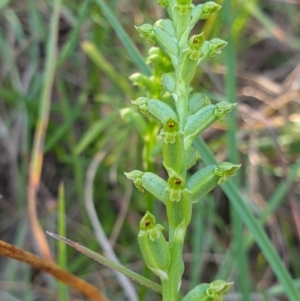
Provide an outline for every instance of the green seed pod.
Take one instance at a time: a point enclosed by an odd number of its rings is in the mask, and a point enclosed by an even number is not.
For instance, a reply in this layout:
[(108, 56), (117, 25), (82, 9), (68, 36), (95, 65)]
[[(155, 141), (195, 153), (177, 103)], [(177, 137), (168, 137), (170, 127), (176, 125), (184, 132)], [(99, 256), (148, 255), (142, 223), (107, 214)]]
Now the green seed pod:
[(127, 178), (133, 181), (136, 187), (140, 192), (144, 192), (145, 189), (149, 192), (159, 200), (166, 204), (168, 197), (168, 195), (166, 191), (168, 187), (167, 182), (156, 174), (149, 172), (144, 172), (137, 170), (136, 170), (123, 174), (125, 174)]
[(135, 26), (136, 29), (139, 33), (140, 37), (144, 38), (152, 44), (155, 44), (154, 38), (155, 34), (153, 30), (153, 26), (150, 24), (144, 24), (140, 26)]
[(192, 167), (197, 161), (201, 159), (200, 153), (192, 146), (191, 146), (188, 151), (185, 151), (185, 163), (186, 169), (188, 169)]
[(174, 176), (180, 177), (183, 171), (184, 167), (184, 138), (182, 133), (178, 132), (175, 137), (175, 139), (174, 143), (163, 143), (163, 150), (162, 150), (164, 161), (163, 159), (163, 164), (166, 169), (168, 173), (169, 177), (176, 177)]
[(195, 35), (190, 38), (188, 44), (189, 45), (184, 51), (184, 53), (181, 64), (181, 69), (179, 70), (179, 74), (180, 78), (182, 78), (185, 83), (185, 84), (189, 84), (191, 81), (193, 77), (200, 57), (203, 56), (202, 50), (201, 50), (203, 45), (205, 42), (203, 33), (200, 34), (196, 35)]
[(223, 162), (217, 166), (215, 165), (210, 165), (205, 167), (197, 172), (188, 179), (187, 183), (187, 187), (191, 194), (191, 201), (194, 203), (198, 202), (204, 196), (218, 185), (224, 183), (228, 177), (235, 175), (236, 171), (240, 168), (240, 165), (235, 165), (227, 162)]
[[(174, 201), (170, 199), (168, 200), (166, 205), (167, 211), (168, 220), (174, 229), (175, 228), (184, 221), (185, 226), (187, 227), (191, 220), (192, 208), (192, 203), (190, 200), (190, 193), (187, 189), (183, 189), (180, 193), (180, 200), (176, 200)], [(179, 194), (179, 191), (175, 190), (173, 190), (174, 192)], [(170, 192), (173, 189), (169, 189)]]
[(156, 174), (149, 172), (145, 172), (143, 176), (142, 177), (142, 181), (141, 183), (143, 188), (147, 190), (149, 192), (154, 196), (165, 204), (166, 204), (168, 197), (167, 193), (166, 192), (167, 186), (167, 182)]
[(216, 3), (212, 1), (211, 1), (201, 4), (198, 5), (193, 8), (191, 14), (191, 22), (190, 27), (193, 28), (198, 21), (201, 20), (206, 19), (212, 14), (218, 11), (218, 10), (222, 7)]
[(171, 94), (174, 95), (176, 92), (176, 78), (174, 73), (164, 73), (161, 79), (161, 83), (166, 90)]
[(168, 270), (170, 263), (170, 254), (168, 244), (162, 232), (163, 226), (155, 223), (155, 218), (151, 213), (147, 212), (140, 222), (140, 231), (138, 235), (138, 242), (143, 256), (146, 264), (151, 270), (163, 280), (168, 279)]
[(189, 99), (189, 113), (190, 115), (194, 114), (198, 111), (204, 107), (209, 105), (210, 104), (211, 104), (210, 100), (205, 94), (201, 93), (194, 93)]
[(183, 247), (183, 243), (186, 231), (186, 225), (185, 221), (182, 221), (175, 229), (173, 234), (171, 234), (172, 238), (170, 241), (169, 247), (172, 260), (170, 266), (169, 270), (173, 275), (173, 279), (174, 283), (171, 284), (172, 288), (172, 290), (179, 292), (180, 287), (177, 285), (181, 283), (181, 281), (182, 275), (184, 271), (184, 264), (182, 258)]
[(217, 280), (209, 284), (205, 283), (199, 285), (192, 289), (182, 300), (183, 301), (221, 301), (223, 298), (223, 294), (225, 293), (232, 287), (233, 283), (231, 282), (226, 282), (222, 280)]
[(227, 102), (221, 102), (215, 105), (208, 105), (201, 109), (197, 112), (187, 118), (187, 121), (184, 127), (185, 139), (185, 149), (187, 149), (192, 143), (195, 137), (201, 133), (211, 125), (215, 122), (222, 120), (227, 113), (229, 113), (236, 104), (231, 104)]
[(159, 120), (163, 125), (165, 125), (167, 121), (171, 119), (175, 121), (176, 122), (178, 122), (178, 117), (177, 115), (172, 108), (165, 103), (157, 99), (150, 99), (145, 97), (141, 97), (131, 102), (134, 103), (132, 104), (138, 105), (141, 111), (145, 116), (149, 117), (149, 113)]
[(158, 46), (165, 52), (171, 56), (174, 56), (176, 59), (178, 56), (178, 48), (176, 40), (172, 37), (165, 31), (160, 27), (156, 27), (154, 24), (153, 30), (154, 34), (155, 34), (153, 38), (157, 46)]
[(156, 27), (160, 28), (166, 32), (169, 36), (175, 39), (176, 39), (176, 30), (173, 21), (169, 19), (162, 19), (155, 22), (154, 27)]

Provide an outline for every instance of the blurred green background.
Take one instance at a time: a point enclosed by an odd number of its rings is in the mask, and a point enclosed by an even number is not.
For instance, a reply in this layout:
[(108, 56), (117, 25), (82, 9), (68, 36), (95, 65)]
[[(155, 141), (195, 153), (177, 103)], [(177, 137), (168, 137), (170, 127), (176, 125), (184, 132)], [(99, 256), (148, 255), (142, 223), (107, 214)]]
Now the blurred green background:
[[(28, 178), (35, 172), (31, 167), (34, 138), (40, 123), (47, 121), (46, 110), (49, 102), (49, 123), (45, 129), (44, 159), (37, 194), (37, 214), (43, 230), (61, 233), (97, 252), (102, 252), (102, 247), (98, 244), (85, 208), (85, 199), (93, 186), (93, 198), (98, 217), (121, 263), (153, 280), (158, 281), (144, 266), (137, 242), (139, 220), (148, 208), (155, 212), (157, 222), (167, 227), (164, 208), (148, 195), (139, 193), (124, 175), (124, 171), (143, 168), (142, 155), (143, 145), (132, 117), (138, 110), (130, 104), (131, 100), (144, 95), (142, 91), (133, 86), (128, 77), (135, 72), (150, 73), (142, 58), (146, 58), (150, 45), (139, 37), (133, 26), (153, 22), (166, 16), (156, 1), (102, 0), (63, 1), (58, 11), (59, 19), (57, 30), (51, 22), (56, 1), (28, 0), (1, 0), (0, 8), (0, 239), (32, 252), (39, 254), (30, 225), (28, 211)], [(195, 90), (205, 93), (214, 101), (227, 100), (239, 103), (235, 114), (206, 131), (201, 137), (207, 142), (218, 161), (235, 161), (242, 164), (241, 171), (233, 181), (240, 191), (247, 206), (260, 221), (300, 290), (300, 184), (299, 180), (300, 124), (300, 3), (296, 0), (226, 0), (221, 11), (198, 25), (195, 31), (204, 31), (207, 39), (218, 37), (230, 42), (223, 53), (200, 67), (192, 83)], [(235, 286), (225, 300), (288, 300), (270, 266), (249, 232), (243, 225), (221, 189), (217, 188), (201, 202), (196, 205), (184, 252), (186, 266), (182, 287), (183, 293), (201, 282), (209, 282), (221, 278), (235, 282)], [(0, 300), (65, 300), (58, 293), (55, 281), (26, 265), (0, 256)], [(57, 242), (48, 237), (51, 253), (59, 261), (71, 272), (96, 285), (112, 300), (126, 300), (123, 290), (112, 271), (70, 248), (58, 249)], [(159, 295), (134, 284), (140, 300), (160, 300)], [(65, 190), (65, 211), (58, 204), (58, 187), (63, 181)], [(156, 173), (164, 175), (160, 155), (151, 164)], [(85, 300), (71, 289), (68, 300)], [(57, 35), (57, 58), (51, 47), (51, 39)], [(96, 172), (92, 180), (88, 174), (88, 169), (94, 167)], [(62, 212), (62, 227), (58, 229), (58, 212)], [(193, 172), (205, 164), (200, 161)], [(55, 71), (51, 80), (51, 66)], [(96, 161), (103, 155), (101, 162)]]

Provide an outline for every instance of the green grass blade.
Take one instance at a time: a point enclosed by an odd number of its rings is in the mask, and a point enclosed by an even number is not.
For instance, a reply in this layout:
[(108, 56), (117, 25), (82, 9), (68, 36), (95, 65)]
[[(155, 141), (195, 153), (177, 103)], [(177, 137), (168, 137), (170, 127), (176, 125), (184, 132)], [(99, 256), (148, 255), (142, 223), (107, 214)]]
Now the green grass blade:
[(117, 112), (113, 112), (109, 115), (101, 119), (95, 123), (88, 129), (84, 135), (78, 143), (74, 148), (74, 154), (77, 155), (81, 154), (97, 137), (107, 126), (112, 123), (115, 118), (119, 113), (118, 110)]
[[(65, 209), (65, 199), (64, 186), (62, 182), (59, 184), (58, 195), (58, 231), (59, 235), (64, 237), (66, 234), (66, 230)], [(61, 268), (65, 270), (67, 270), (67, 261), (66, 246), (63, 242), (59, 240), (58, 243), (58, 263)], [(62, 301), (68, 300), (68, 289), (67, 285), (62, 282), (59, 282), (58, 289), (59, 296), (59, 300)]]
[[(237, 282), (240, 293), (241, 292), (243, 300), (250, 300), (250, 287), (249, 289), (250, 281), (248, 266), (247, 253), (244, 248), (244, 238), (243, 236), (244, 232), (242, 220), (231, 202), (230, 211), (230, 215), (232, 222), (233, 240), (232, 238), (233, 249), (236, 257), (235, 266), (237, 273)], [(231, 0), (224, 0), (223, 13), (228, 30), (227, 40), (228, 44), (225, 50), (226, 67), (227, 70), (225, 78), (225, 87), (227, 100), (232, 103), (236, 103), (236, 83), (235, 76), (236, 64), (235, 49), (233, 41), (232, 28), (232, 23), (235, 17), (231, 6)], [(237, 128), (236, 108), (229, 114), (227, 123), (228, 127), (227, 137), (228, 139), (229, 161), (232, 163), (239, 164), (239, 153), (236, 145), (238, 126)], [(235, 176), (231, 182), (238, 188), (240, 186), (239, 173)]]
[(151, 289), (160, 293), (161, 293), (161, 287), (159, 284), (155, 283), (144, 277), (130, 270), (123, 266), (116, 263), (97, 253), (85, 247), (66, 238), (60, 236), (56, 234), (51, 233), (47, 231), (47, 234), (54, 238), (64, 242), (65, 243), (71, 246), (80, 252), (91, 258), (96, 261), (117, 271), (125, 275), (143, 285)]
[[(273, 271), (284, 288), (285, 293), (289, 298), (290, 301), (299, 301), (299, 293), (295, 287), (291, 276), (284, 266), (284, 265), (277, 253), (268, 237), (260, 224), (257, 220), (252, 214), (246, 205), (245, 202), (239, 192), (233, 184), (230, 181), (226, 183), (221, 185), (221, 187), (229, 199), (242, 220), (249, 229), (254, 237), (255, 240), (261, 249), (265, 257), (269, 263)], [(211, 164), (216, 163), (214, 156), (206, 144), (202, 139), (196, 139), (194, 142), (195, 147), (199, 150), (203, 159), (206, 164)]]
[(97, 48), (97, 47), (94, 43), (87, 41), (85, 41), (81, 43), (81, 45), (82, 49), (95, 64), (117, 85), (129, 96), (133, 95), (131, 85), (129, 85), (129, 81), (116, 70), (112, 64), (110, 64)]
[(83, 6), (79, 9), (80, 13), (78, 20), (75, 27), (72, 30), (72, 31), (64, 45), (58, 57), (57, 66), (61, 65), (75, 47), (76, 44), (78, 40), (78, 36), (80, 28), (88, 13), (91, 0), (87, 0), (81, 5)]
[(130, 55), (132, 60), (140, 70), (140, 71), (146, 75), (151, 75), (150, 69), (149, 68), (146, 64), (144, 59), (139, 52), (133, 43), (130, 38), (121, 25), (110, 9), (103, 0), (96, 0), (94, 1), (98, 4), (101, 9), (103, 13), (103, 15), (107, 20), (115, 31), (118, 36)]
[[(287, 192), (288, 188), (286, 181), (282, 181), (277, 187), (270, 198), (268, 199), (267, 204), (267, 205), (261, 213), (259, 217), (260, 222), (264, 224), (270, 215), (279, 205), (282, 202), (283, 198)], [(295, 179), (300, 168), (300, 159), (298, 159), (294, 165), (289, 169), (288, 174), (288, 184), (291, 184)]]

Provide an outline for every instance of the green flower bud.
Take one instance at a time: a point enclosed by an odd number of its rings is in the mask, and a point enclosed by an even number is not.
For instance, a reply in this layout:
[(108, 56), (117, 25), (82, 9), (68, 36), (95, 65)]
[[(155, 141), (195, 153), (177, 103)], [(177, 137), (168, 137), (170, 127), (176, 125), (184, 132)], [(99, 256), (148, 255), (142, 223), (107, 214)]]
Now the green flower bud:
[(164, 159), (163, 164), (166, 169), (170, 178), (175, 176), (180, 177), (183, 171), (184, 165), (184, 138), (182, 133), (178, 132), (175, 137), (175, 139), (174, 143), (163, 143), (163, 157)]
[(189, 26), (191, 18), (191, 11), (193, 7), (191, 3), (191, 0), (178, 0), (176, 4), (174, 6), (172, 12), (172, 17), (174, 20), (174, 24), (176, 24), (176, 35), (179, 42), (179, 46), (180, 48), (185, 46), (188, 38), (189, 32), (190, 34)]
[(146, 264), (152, 271), (162, 279), (168, 279), (168, 270), (170, 263), (170, 254), (168, 244), (162, 232), (163, 226), (155, 223), (155, 218), (151, 213), (147, 212), (140, 222), (140, 231), (138, 235), (138, 242), (143, 256)]
[(191, 145), (194, 138), (206, 129), (215, 122), (222, 120), (227, 113), (229, 113), (236, 104), (231, 104), (227, 102), (221, 102), (215, 105), (210, 105), (206, 106), (187, 118), (187, 121), (184, 127), (185, 139), (185, 150)]
[(221, 49), (225, 47), (228, 44), (225, 41), (218, 38), (217, 38), (210, 40), (209, 48), (210, 50), (209, 58), (211, 58), (215, 56), (216, 55), (221, 53)]
[(174, 110), (168, 105), (165, 103), (157, 99), (150, 99), (145, 97), (141, 97), (131, 102), (134, 103), (132, 104), (138, 105), (141, 111), (146, 117), (150, 117), (150, 114), (154, 116), (156, 118), (164, 125), (166, 124), (168, 120), (172, 119), (173, 121), (178, 122), (178, 117)]
[(206, 19), (212, 14), (218, 11), (218, 10), (222, 7), (216, 3), (212, 1), (211, 1), (201, 4), (198, 5), (193, 8), (191, 14), (191, 22), (190, 27), (193, 28), (198, 21), (201, 20)]
[(155, 34), (153, 30), (153, 26), (150, 24), (144, 24), (140, 26), (135, 26), (136, 29), (139, 33), (140, 37), (144, 38), (152, 44), (154, 44), (155, 43), (154, 38)]
[(148, 77), (140, 73), (133, 73), (129, 78), (133, 83), (135, 85), (140, 87), (141, 89), (149, 91), (153, 91), (155, 88), (153, 81)]
[(143, 116), (138, 112), (133, 111), (131, 108), (124, 108), (120, 110), (120, 115), (122, 119), (126, 122), (132, 122), (137, 130), (141, 136), (142, 137), (144, 138), (147, 132), (147, 124)]
[(209, 287), (209, 284), (207, 283), (202, 283), (191, 290), (182, 300), (183, 301), (208, 301), (210, 300), (209, 297), (206, 292)]
[(189, 84), (191, 81), (194, 75), (196, 68), (198, 65), (198, 61), (201, 56), (203, 56), (202, 47), (202, 46), (205, 42), (204, 35), (202, 32), (201, 34), (195, 35), (190, 38), (188, 44), (189, 46), (184, 50), (184, 54), (182, 59), (181, 68), (179, 71), (179, 76), (184, 80), (185, 84)]
[(221, 49), (227, 45), (227, 42), (224, 41), (220, 39), (216, 38), (217, 39), (213, 39), (210, 41), (205, 41), (205, 42), (201, 48), (201, 56), (199, 56), (198, 63), (199, 64), (205, 60), (205, 59), (214, 57), (216, 54), (220, 54), (221, 53)]
[(164, 73), (161, 79), (161, 83), (166, 90), (171, 94), (174, 95), (176, 92), (176, 78), (174, 73), (166, 73), (165, 75)]
[(144, 192), (144, 189), (142, 185), (142, 177), (144, 174), (144, 172), (137, 170), (133, 170), (133, 171), (126, 173), (128, 172), (124, 172), (125, 176), (129, 179), (132, 180), (137, 189), (141, 192)]
[(224, 162), (220, 163), (215, 171), (215, 173), (219, 178), (218, 184), (222, 184), (227, 181), (227, 178), (231, 176), (234, 176), (239, 168), (242, 166), (240, 165), (238, 165), (227, 162)]
[(201, 48), (205, 41), (204, 35), (203, 31), (202, 33), (195, 35), (194, 35), (190, 38), (188, 42), (189, 48), (189, 58), (196, 61), (201, 55)]
[[(148, 50), (149, 55), (146, 62), (148, 64), (152, 64), (153, 66), (153, 74), (159, 76), (161, 76), (161, 74), (169, 72), (172, 68), (170, 57), (165, 53), (158, 47), (152, 47)], [(157, 85), (157, 82), (154, 83)]]
[(164, 125), (164, 130), (163, 128), (160, 132), (160, 134), (164, 139), (164, 143), (171, 143), (171, 144), (175, 143), (176, 137), (178, 135), (183, 133), (179, 131), (179, 126), (178, 122), (172, 119), (169, 119)]
[(187, 182), (187, 187), (191, 193), (191, 200), (193, 203), (197, 202), (204, 196), (218, 185), (224, 183), (228, 177), (235, 175), (237, 171), (240, 167), (240, 165), (237, 165), (226, 162), (222, 162), (218, 166), (214, 165), (210, 165), (205, 167), (197, 172), (191, 176)]
[(158, 4), (162, 7), (164, 8), (165, 7), (169, 4), (170, 0), (158, 0)]
[(188, 169), (192, 167), (197, 161), (201, 159), (200, 153), (192, 146), (191, 146), (188, 151), (185, 151), (185, 163), (186, 169)]
[(201, 93), (194, 93), (189, 99), (189, 111), (190, 115), (194, 114), (198, 111), (211, 103), (210, 100), (205, 94)]
[[(190, 200), (190, 192), (186, 189), (180, 190), (180, 200), (176, 200), (174, 201), (170, 199), (168, 201), (166, 205), (167, 205), (167, 214), (169, 223), (171, 224), (173, 228), (175, 228), (183, 222), (186, 227), (187, 227), (191, 220), (192, 208), (192, 203)], [(175, 193), (179, 193), (179, 192), (174, 189)]]
[(179, 202), (181, 199), (182, 194), (185, 190), (185, 184), (181, 178), (174, 176), (175, 177), (170, 177), (168, 180), (168, 184), (166, 190), (167, 193), (170, 200), (170, 201), (175, 202)]
[(222, 280), (216, 280), (210, 284), (204, 283), (197, 286), (190, 291), (182, 300), (183, 301), (221, 301), (224, 293), (225, 293), (232, 287), (233, 283), (231, 282), (226, 282)]
[(151, 193), (154, 196), (159, 200), (166, 204), (168, 197), (166, 190), (168, 186), (166, 181), (157, 175), (153, 173), (149, 172), (143, 172), (136, 170), (133, 171), (125, 174), (130, 180), (132, 180), (139, 191), (144, 192), (144, 189)]
[(178, 9), (180, 13), (181, 16), (182, 14), (182, 16), (187, 14), (190, 8), (191, 9), (192, 7), (191, 2), (193, 1), (191, 0), (176, 0), (176, 4), (174, 8), (174, 9)]

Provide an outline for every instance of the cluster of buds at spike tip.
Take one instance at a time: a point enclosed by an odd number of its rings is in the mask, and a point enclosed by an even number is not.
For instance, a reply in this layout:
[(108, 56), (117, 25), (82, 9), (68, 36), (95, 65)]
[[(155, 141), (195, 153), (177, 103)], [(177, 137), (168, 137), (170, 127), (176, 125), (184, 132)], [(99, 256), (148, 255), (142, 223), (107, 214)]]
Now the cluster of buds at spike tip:
[(231, 282), (226, 282), (222, 280), (217, 280), (209, 284), (205, 283), (204, 283), (197, 286), (188, 293), (182, 300), (183, 301), (222, 301), (223, 299), (223, 294), (225, 293), (232, 287), (233, 283)]
[[(233, 285), (218, 279), (210, 284), (205, 283), (195, 287), (183, 299), (179, 295), (180, 285), (184, 267), (182, 259), (182, 252), (186, 230), (191, 220), (193, 204), (197, 202), (218, 185), (224, 183), (230, 176), (234, 175), (241, 166), (225, 162), (215, 165), (209, 165), (188, 177), (187, 172), (200, 158), (200, 154), (192, 145), (194, 139), (215, 122), (221, 121), (236, 105), (226, 102), (212, 104), (207, 96), (201, 93), (193, 93), (190, 84), (198, 67), (203, 61), (221, 53), (222, 48), (226, 46), (226, 42), (217, 38), (206, 41), (203, 32), (194, 35), (190, 34), (197, 22), (205, 19), (220, 9), (220, 5), (212, 1), (194, 6), (191, 0), (158, 0), (158, 4), (167, 10), (169, 18), (159, 20), (153, 24), (145, 24), (136, 27), (141, 37), (158, 46), (151, 48), (147, 62), (152, 65), (153, 71), (151, 76), (147, 76), (137, 73), (131, 76), (132, 82), (147, 91), (149, 97), (141, 97), (131, 102), (139, 107), (142, 114), (148, 118), (153, 117), (161, 123), (161, 138), (154, 147), (154, 139), (144, 134), (145, 141), (151, 141), (151, 152), (155, 149), (162, 153), (163, 163), (168, 175), (168, 181), (151, 172), (144, 172), (136, 170), (124, 174), (132, 180), (139, 191), (148, 191), (165, 205), (169, 226), (169, 243), (162, 233), (163, 227), (155, 222), (154, 216), (147, 212), (140, 222), (140, 231), (138, 237), (138, 241), (147, 266), (162, 279), (162, 290), (163, 300), (202, 301), (221, 301), (224, 293)], [(134, 113), (125, 115), (136, 124), (142, 124)], [(155, 124), (155, 136), (158, 128)], [(143, 134), (145, 127), (143, 123)]]
[(168, 270), (170, 263), (170, 253), (168, 245), (164, 236), (162, 232), (163, 230), (163, 226), (159, 224), (155, 224), (155, 217), (151, 213), (147, 212), (141, 220), (140, 223), (140, 230), (138, 236), (138, 242), (146, 264), (148, 267), (150, 269), (163, 280), (168, 279)]

